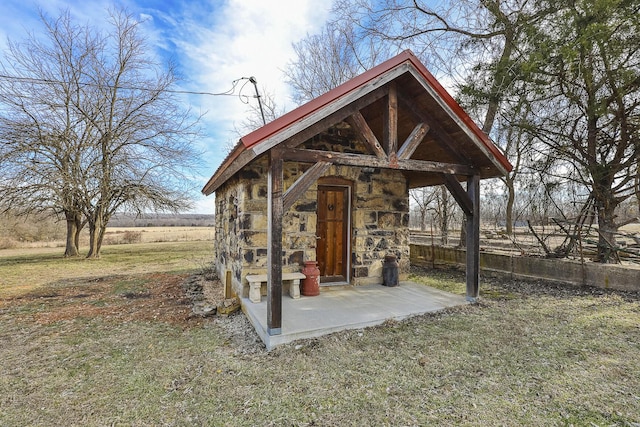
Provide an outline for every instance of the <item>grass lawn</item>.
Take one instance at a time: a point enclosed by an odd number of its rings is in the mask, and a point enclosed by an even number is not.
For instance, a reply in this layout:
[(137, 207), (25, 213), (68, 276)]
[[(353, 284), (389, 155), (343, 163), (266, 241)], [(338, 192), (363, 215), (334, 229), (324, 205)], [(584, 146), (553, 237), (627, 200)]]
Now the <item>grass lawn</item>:
[[(268, 353), (258, 346), (242, 314), (223, 319), (203, 320), (190, 317), (188, 304), (181, 292), (181, 281), (204, 266), (212, 250), (207, 242), (113, 246), (105, 249), (101, 261), (63, 260), (58, 253), (35, 252), (25, 255), (0, 255), (0, 425), (84, 426), (93, 425), (177, 426), (352, 425), (477, 425), (639, 426), (640, 420), (640, 296), (634, 295), (483, 278), (481, 303), (363, 330), (348, 331), (279, 347)], [(464, 293), (463, 276), (457, 272), (416, 270), (412, 279), (453, 292)]]

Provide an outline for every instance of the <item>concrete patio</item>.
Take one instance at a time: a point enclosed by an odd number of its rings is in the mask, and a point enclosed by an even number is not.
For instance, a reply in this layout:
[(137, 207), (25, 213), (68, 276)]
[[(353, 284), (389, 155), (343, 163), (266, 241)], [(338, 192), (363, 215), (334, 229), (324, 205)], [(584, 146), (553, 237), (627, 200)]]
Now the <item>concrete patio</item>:
[(403, 281), (396, 287), (387, 287), (380, 285), (323, 287), (319, 296), (311, 297), (302, 296), (298, 299), (293, 299), (286, 295), (282, 298), (282, 334), (270, 336), (267, 333), (267, 303), (264, 295), (260, 303), (252, 303), (247, 297), (242, 300), (243, 310), (266, 346), (267, 350), (272, 350), (275, 346), (301, 339), (317, 337), (339, 331), (350, 329), (359, 329), (380, 324), (387, 320), (401, 320), (409, 317), (437, 311), (466, 303), (466, 298), (460, 295), (456, 295), (413, 282)]

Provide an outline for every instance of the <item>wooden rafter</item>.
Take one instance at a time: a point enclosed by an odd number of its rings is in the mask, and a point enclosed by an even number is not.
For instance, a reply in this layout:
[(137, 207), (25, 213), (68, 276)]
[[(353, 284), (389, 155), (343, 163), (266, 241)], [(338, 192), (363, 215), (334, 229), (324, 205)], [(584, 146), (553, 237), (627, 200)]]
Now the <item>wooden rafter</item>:
[(399, 160), (404, 160), (409, 159), (423, 140), (430, 128), (426, 123), (422, 122), (415, 126), (415, 127), (411, 133), (402, 145), (398, 151), (397, 155)]
[(283, 156), (284, 160), (310, 163), (323, 162), (351, 166), (384, 168), (389, 169), (395, 169), (418, 172), (438, 173), (454, 175), (473, 175), (474, 169), (466, 165), (407, 159), (408, 160), (400, 160), (394, 165), (389, 159), (380, 159), (371, 155), (331, 152), (321, 150), (301, 149), (289, 149), (283, 152)]
[(398, 97), (399, 102), (409, 111), (413, 114), (416, 119), (429, 125), (430, 129), (430, 133), (433, 133), (434, 139), (440, 147), (451, 154), (459, 163), (472, 163), (469, 158), (462, 154), (458, 148), (457, 150), (457, 145), (438, 122), (429, 117), (421, 111), (416, 108), (413, 104), (406, 96), (399, 92)]
[(259, 155), (284, 141), (287, 146), (296, 146), (329, 127), (344, 120), (356, 111), (360, 110), (388, 93), (387, 83), (399, 76), (406, 73), (410, 68), (408, 64), (403, 64), (353, 90), (333, 103), (307, 115), (289, 126), (268, 137), (263, 138), (259, 143), (251, 148)]
[(309, 127), (301, 130), (283, 142), (282, 146), (289, 148), (296, 147), (314, 136), (336, 124), (347, 119), (350, 116), (358, 112), (362, 109), (387, 95), (388, 88), (384, 86), (370, 92), (352, 103), (333, 112), (326, 117), (320, 120)]
[(388, 158), (386, 154), (375, 135), (360, 112), (358, 111), (347, 118), (347, 122), (357, 131), (358, 138), (379, 158), (384, 159)]

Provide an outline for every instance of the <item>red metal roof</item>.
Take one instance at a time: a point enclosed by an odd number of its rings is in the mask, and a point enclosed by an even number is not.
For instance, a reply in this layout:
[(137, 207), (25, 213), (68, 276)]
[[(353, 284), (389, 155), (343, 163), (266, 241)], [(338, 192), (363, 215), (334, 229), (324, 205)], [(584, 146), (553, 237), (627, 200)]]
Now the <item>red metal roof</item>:
[(294, 123), (338, 99), (361, 86), (412, 58), (419, 63), (419, 62), (410, 50), (405, 50), (404, 52), (392, 58), (340, 85), (326, 93), (293, 110), (273, 121), (241, 138), (242, 143), (248, 148), (273, 135)]
[(246, 148), (250, 148), (265, 139), (284, 129), (293, 123), (303, 118), (329, 104), (348, 93), (407, 61), (415, 67), (440, 97), (483, 143), (508, 171), (512, 170), (512, 165), (489, 138), (477, 125), (410, 50), (405, 51), (326, 93), (299, 107), (241, 138), (242, 142)]
[(257, 145), (261, 142), (275, 135), (308, 116), (331, 104), (335, 101), (399, 66), (408, 63), (419, 73), (438, 96), (479, 140), (506, 171), (512, 171), (512, 166), (508, 160), (488, 137), (473, 121), (469, 116), (410, 50), (405, 51), (326, 93), (287, 113), (275, 120), (241, 138), (239, 142), (244, 146), (244, 151), (240, 144), (234, 150), (234, 155), (228, 156), (214, 175), (203, 189), (204, 194), (211, 194), (211, 187), (224, 170), (237, 158), (238, 154)]

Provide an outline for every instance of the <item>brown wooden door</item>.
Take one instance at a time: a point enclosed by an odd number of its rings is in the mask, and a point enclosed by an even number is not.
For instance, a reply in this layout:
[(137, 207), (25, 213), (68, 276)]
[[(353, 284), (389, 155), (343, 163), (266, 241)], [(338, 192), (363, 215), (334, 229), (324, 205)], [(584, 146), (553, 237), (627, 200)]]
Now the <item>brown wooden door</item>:
[(329, 186), (318, 186), (318, 193), (317, 258), (321, 282), (348, 282), (347, 270), (348, 266), (348, 258), (347, 258), (349, 239), (348, 235), (349, 231), (348, 223), (349, 217), (349, 192), (347, 187)]

